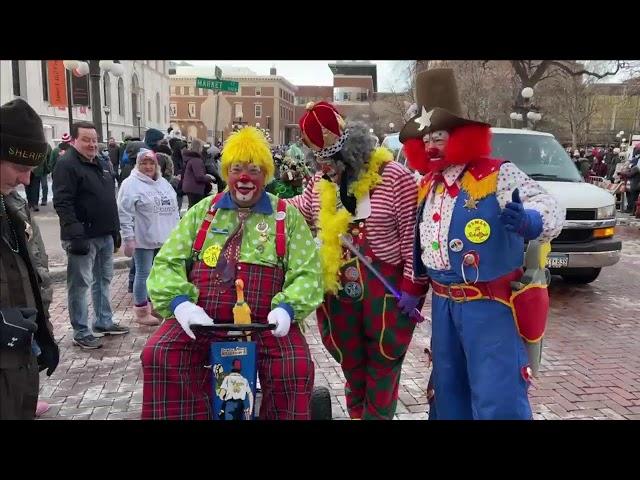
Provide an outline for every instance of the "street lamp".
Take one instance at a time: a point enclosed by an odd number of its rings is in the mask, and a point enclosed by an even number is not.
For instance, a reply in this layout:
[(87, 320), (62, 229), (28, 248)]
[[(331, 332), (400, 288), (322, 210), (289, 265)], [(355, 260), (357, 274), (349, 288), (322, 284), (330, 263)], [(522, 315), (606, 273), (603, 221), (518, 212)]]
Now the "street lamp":
[(138, 123), (138, 126), (139, 138), (141, 138), (141, 116), (142, 116), (140, 112), (138, 110), (135, 115), (137, 119)]
[(389, 126), (390, 133), (391, 132), (393, 132), (395, 127), (394, 123), (392, 122), (390, 122), (388, 126)]
[(522, 121), (523, 123), (522, 129), (527, 129), (530, 121), (532, 125), (536, 122), (541, 120), (542, 116), (538, 111), (537, 107), (530, 102), (534, 94), (533, 88), (529, 87), (525, 87), (521, 92), (522, 102), (521, 104), (517, 104), (513, 106), (514, 112), (511, 112), (510, 117), (511, 121)]
[(91, 76), (91, 106), (93, 121), (99, 134), (99, 137), (104, 141), (102, 133), (102, 124), (100, 112), (101, 101), (99, 84), (100, 80), (100, 70), (109, 72), (118, 78), (124, 74), (124, 69), (123, 65), (112, 60), (102, 60), (98, 61), (94, 60), (85, 61), (71, 60), (64, 60), (63, 62), (66, 72), (67, 95), (68, 99), (69, 131), (73, 123), (72, 104), (71, 94), (72, 96), (71, 82), (72, 74), (78, 77), (82, 77), (88, 74)]
[(106, 120), (106, 128), (107, 131), (106, 136), (108, 139), (109, 135), (109, 122), (110, 106), (108, 105), (104, 105), (103, 110), (105, 114)]

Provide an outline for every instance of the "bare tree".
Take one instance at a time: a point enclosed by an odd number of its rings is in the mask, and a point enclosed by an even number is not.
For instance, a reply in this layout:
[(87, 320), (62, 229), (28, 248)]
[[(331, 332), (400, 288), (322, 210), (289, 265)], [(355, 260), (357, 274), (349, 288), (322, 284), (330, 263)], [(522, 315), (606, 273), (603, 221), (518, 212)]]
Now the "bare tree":
[(579, 144), (585, 143), (588, 132), (590, 120), (596, 112), (596, 93), (593, 87), (596, 78), (567, 75), (560, 75), (549, 80), (544, 90), (539, 96), (541, 100), (540, 105), (544, 105), (545, 115), (551, 123), (555, 122), (562, 126), (567, 127), (571, 137), (572, 148), (576, 149)]
[(578, 77), (588, 76), (598, 79), (616, 75), (622, 70), (630, 69), (630, 65), (625, 61), (621, 60), (580, 63), (576, 61), (566, 60), (511, 60), (510, 62), (516, 75), (520, 80), (520, 89), (517, 95), (517, 99), (519, 102), (523, 100), (521, 96), (521, 89), (528, 87), (533, 88), (542, 81), (562, 75)]

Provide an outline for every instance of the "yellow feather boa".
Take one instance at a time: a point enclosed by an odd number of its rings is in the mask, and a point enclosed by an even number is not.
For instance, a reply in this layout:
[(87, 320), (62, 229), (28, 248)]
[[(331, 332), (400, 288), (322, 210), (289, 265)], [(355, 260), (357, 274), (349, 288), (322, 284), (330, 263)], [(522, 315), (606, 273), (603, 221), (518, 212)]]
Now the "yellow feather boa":
[[(345, 208), (337, 209), (337, 190), (338, 186), (334, 183), (324, 179), (319, 182), (320, 209), (318, 221), (319, 232), (318, 234), (321, 241), (320, 257), (323, 273), (325, 291), (335, 295), (340, 287), (338, 280), (338, 272), (342, 264), (342, 249), (340, 237), (346, 233), (349, 225), (353, 221), (353, 217)], [(379, 147), (374, 150), (369, 158), (366, 170), (362, 171), (357, 180), (350, 185), (349, 192), (354, 195), (357, 201), (382, 182), (381, 169), (387, 163), (393, 160), (393, 155), (387, 148)]]

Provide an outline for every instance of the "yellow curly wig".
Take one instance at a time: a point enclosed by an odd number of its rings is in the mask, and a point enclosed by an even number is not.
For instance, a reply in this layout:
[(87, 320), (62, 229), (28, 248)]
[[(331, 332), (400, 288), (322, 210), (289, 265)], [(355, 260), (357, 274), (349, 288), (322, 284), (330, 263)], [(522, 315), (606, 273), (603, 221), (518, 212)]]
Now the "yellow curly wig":
[(240, 130), (230, 135), (224, 144), (221, 160), (221, 174), (224, 180), (228, 182), (228, 172), (229, 168), (232, 164), (237, 162), (244, 163), (251, 163), (260, 166), (266, 175), (266, 183), (268, 183), (273, 179), (275, 167), (269, 145), (263, 133), (254, 127), (245, 127)]

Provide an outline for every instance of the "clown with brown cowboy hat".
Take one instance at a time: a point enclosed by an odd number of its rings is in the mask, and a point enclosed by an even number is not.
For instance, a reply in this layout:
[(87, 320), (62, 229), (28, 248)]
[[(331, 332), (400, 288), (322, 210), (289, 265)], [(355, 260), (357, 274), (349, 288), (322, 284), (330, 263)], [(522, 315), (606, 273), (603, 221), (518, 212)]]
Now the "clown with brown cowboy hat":
[(548, 306), (547, 288), (528, 288), (517, 294), (512, 294), (511, 282), (519, 280), (522, 274), (524, 243), (536, 239), (548, 242), (561, 232), (565, 212), (542, 187), (510, 162), (491, 158), (491, 132), (488, 124), (463, 118), (453, 71), (443, 68), (420, 72), (416, 81), (417, 113), (403, 126), (400, 136), (409, 165), (424, 175), (420, 187), (414, 246), (414, 263), (416, 274), (430, 277), (433, 292), (432, 311), (433, 382), (438, 419), (532, 419), (527, 393), (531, 373), (524, 341), (536, 341), (527, 332), (543, 330)]
[[(325, 102), (307, 104), (307, 111), (299, 122), (303, 140), (314, 154), (317, 172), (309, 181), (303, 193), (289, 201), (298, 208), (318, 235), (325, 292), (324, 302), (317, 311), (318, 324), (323, 343), (335, 360), (339, 362), (346, 378), (346, 400), (348, 412), (352, 419), (392, 419), (395, 412), (401, 367), (415, 327), (414, 310), (422, 305), (428, 286), (426, 281), (417, 282), (413, 280), (412, 246), (417, 198), (417, 186), (411, 174), (405, 167), (393, 161), (393, 154), (385, 148), (376, 148), (376, 139), (369, 134), (369, 125), (356, 121), (346, 121), (334, 106)], [(396, 292), (392, 295), (366, 264), (384, 276)], [(343, 245), (345, 237), (355, 252)]]

